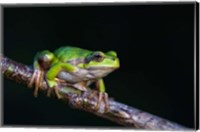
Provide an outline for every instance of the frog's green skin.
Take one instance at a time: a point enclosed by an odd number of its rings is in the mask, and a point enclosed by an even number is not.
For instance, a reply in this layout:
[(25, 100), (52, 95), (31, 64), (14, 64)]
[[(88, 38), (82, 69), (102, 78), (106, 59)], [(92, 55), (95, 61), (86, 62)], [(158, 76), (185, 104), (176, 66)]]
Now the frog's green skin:
[[(101, 92), (105, 92), (105, 87), (102, 78), (119, 67), (120, 66), (119, 59), (117, 56), (116, 52), (112, 51), (111, 51), (104, 53), (100, 51), (91, 51), (75, 47), (65, 46), (67, 47), (62, 47), (58, 49), (54, 52), (53, 53), (47, 50), (41, 52), (36, 55), (34, 62), (34, 67), (35, 69), (39, 69), (47, 72), (46, 77), (49, 86), (52, 87), (56, 87), (57, 85), (56, 78), (63, 80), (64, 80), (69, 83), (76, 84), (80, 83), (81, 82), (86, 82), (87, 85), (91, 84), (91, 82), (96, 82), (99, 88), (98, 88)], [(73, 85), (76, 86), (80, 86), (78, 85)]]

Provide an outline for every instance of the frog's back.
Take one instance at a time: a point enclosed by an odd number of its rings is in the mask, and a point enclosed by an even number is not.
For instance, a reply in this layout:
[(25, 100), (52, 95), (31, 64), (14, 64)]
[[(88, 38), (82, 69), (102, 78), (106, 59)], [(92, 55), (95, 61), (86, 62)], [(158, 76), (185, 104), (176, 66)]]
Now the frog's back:
[(61, 61), (64, 62), (75, 59), (80, 58), (85, 58), (90, 52), (91, 54), (91, 51), (84, 49), (83, 49), (76, 47), (68, 46), (64, 46), (66, 47), (62, 47), (54, 51), (55, 56)]

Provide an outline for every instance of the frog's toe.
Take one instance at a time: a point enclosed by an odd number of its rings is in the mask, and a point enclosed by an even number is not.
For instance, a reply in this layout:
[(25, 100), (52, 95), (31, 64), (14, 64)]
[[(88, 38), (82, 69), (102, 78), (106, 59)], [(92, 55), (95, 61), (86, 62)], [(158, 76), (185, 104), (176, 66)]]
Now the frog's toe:
[(53, 89), (55, 93), (57, 98), (60, 99), (61, 99), (61, 95), (59, 93), (59, 88), (56, 86), (52, 88), (48, 88), (47, 95), (49, 98), (51, 95), (51, 94), (53, 91)]
[(98, 91), (94, 91), (89, 95), (88, 99), (92, 99), (95, 95), (98, 97), (97, 103), (95, 107), (95, 110), (98, 111), (100, 107), (102, 100), (103, 96), (103, 93)]
[(108, 95), (105, 91), (103, 94), (103, 95), (105, 106), (105, 113), (109, 112), (110, 108), (109, 99)]
[(98, 111), (100, 107), (102, 101), (103, 93), (102, 92), (98, 92), (98, 101), (96, 107), (95, 106), (96, 111)]
[(39, 70), (37, 73), (35, 84), (35, 87), (34, 96), (37, 97), (39, 88), (40, 88), (44, 78), (44, 71)]
[(36, 83), (38, 86), (39, 87), (41, 87), (44, 79), (44, 74), (45, 72), (44, 71), (40, 71), (39, 74), (39, 76)]
[(55, 88), (54, 86), (55, 93), (58, 99), (61, 99), (61, 95), (59, 93), (59, 89), (57, 85)]
[(103, 100), (105, 104), (105, 113), (109, 112), (110, 109), (109, 100), (108, 94), (105, 92), (99, 92), (95, 91), (87, 98), (92, 99), (90, 98), (94, 97), (95, 93), (98, 97), (97, 106), (96, 104), (95, 110), (98, 111)]
[(39, 88), (41, 85), (42, 80), (43, 82), (44, 73), (45, 72), (37, 69), (35, 69), (31, 79), (28, 85), (28, 87), (33, 87), (33, 85), (35, 85), (34, 96), (37, 97)]
[(98, 99), (98, 105), (97, 103), (96, 110), (98, 111), (100, 107), (102, 101), (104, 101), (105, 107), (105, 111), (104, 109), (105, 113), (109, 112), (110, 108), (108, 94), (105, 92), (99, 92)]
[(59, 93), (59, 88), (56, 81), (48, 80), (47, 81), (48, 87), (47, 96), (50, 97), (53, 89), (58, 99), (62, 98), (61, 97), (61, 95)]
[(42, 86), (42, 83), (44, 79), (44, 71), (38, 70), (37, 73), (36, 77), (34, 78), (36, 78), (35, 81), (35, 87), (34, 96), (37, 97), (39, 88)]
[(37, 74), (37, 70), (34, 70), (33, 74), (29, 83), (28, 86), (29, 87), (31, 88), (33, 85), (35, 81)]
[(52, 88), (48, 88), (47, 92), (47, 96), (50, 97), (51, 96)]

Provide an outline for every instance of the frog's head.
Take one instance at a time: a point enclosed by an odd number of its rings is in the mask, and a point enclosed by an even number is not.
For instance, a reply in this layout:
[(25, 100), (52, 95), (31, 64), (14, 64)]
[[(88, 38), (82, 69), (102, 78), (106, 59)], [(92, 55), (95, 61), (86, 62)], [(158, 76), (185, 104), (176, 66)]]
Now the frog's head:
[(110, 51), (106, 53), (104, 53), (100, 51), (96, 51), (91, 53), (85, 58), (85, 62), (84, 67), (86, 69), (93, 75), (97, 78), (100, 78), (105, 76), (111, 72), (119, 68), (120, 67), (119, 58), (117, 57), (117, 53), (114, 51)]

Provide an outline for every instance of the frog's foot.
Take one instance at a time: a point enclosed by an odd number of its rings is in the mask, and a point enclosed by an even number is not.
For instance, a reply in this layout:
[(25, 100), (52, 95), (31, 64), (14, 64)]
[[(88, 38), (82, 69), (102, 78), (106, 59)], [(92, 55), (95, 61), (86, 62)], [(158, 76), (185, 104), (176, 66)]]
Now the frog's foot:
[(55, 93), (57, 98), (60, 99), (61, 99), (61, 95), (59, 93), (59, 88), (56, 82), (54, 81), (49, 81), (47, 80), (48, 87), (47, 96), (50, 97), (53, 89)]
[(28, 87), (31, 87), (35, 84), (34, 96), (37, 97), (39, 88), (41, 85), (43, 81), (44, 75), (44, 71), (43, 71), (36, 69), (35, 69), (29, 84), (28, 83)]
[(105, 92), (94, 91), (88, 98), (90, 99), (94, 97), (96, 94), (98, 96), (98, 100), (97, 104), (95, 108), (96, 111), (98, 111), (100, 107), (102, 101), (104, 101), (105, 105), (105, 113), (107, 113), (109, 111), (110, 107), (109, 105), (108, 94)]
[(54, 88), (49, 88), (47, 92), (47, 96), (50, 97), (52, 92), (54, 92), (51, 90), (54, 90), (55, 93), (57, 98), (60, 99), (61, 99), (61, 95), (59, 93), (59, 88), (57, 87), (52, 87)]

